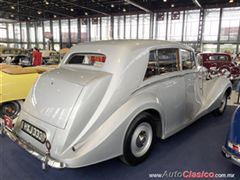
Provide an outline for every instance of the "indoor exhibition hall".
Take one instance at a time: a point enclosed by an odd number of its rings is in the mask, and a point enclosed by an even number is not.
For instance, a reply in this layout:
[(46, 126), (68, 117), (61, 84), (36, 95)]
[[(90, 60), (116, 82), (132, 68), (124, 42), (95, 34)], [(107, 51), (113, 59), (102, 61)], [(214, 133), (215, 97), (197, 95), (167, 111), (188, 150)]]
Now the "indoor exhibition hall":
[(240, 179), (240, 0), (85, 0), (0, 0), (0, 180), (80, 180), (110, 180), (191, 179)]

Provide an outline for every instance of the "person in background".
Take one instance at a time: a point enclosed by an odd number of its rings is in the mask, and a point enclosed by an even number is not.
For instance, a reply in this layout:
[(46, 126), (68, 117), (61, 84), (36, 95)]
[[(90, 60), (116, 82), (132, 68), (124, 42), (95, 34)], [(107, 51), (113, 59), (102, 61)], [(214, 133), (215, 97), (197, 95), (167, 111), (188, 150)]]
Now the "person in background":
[(42, 64), (42, 54), (39, 50), (39, 49), (35, 47), (33, 50), (32, 55), (32, 65), (34, 66), (38, 66)]
[(238, 53), (235, 58), (234, 61), (234, 63), (238, 66), (240, 66), (240, 53)]
[(240, 53), (238, 53), (235, 58), (237, 62), (238, 60), (240, 63)]

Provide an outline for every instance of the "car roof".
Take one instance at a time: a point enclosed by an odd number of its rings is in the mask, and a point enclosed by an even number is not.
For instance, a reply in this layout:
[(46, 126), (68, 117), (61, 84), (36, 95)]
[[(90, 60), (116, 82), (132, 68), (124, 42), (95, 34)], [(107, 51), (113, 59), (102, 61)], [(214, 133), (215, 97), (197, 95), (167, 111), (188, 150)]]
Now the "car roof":
[(222, 52), (216, 53), (211, 53), (213, 52), (209, 53), (200, 53), (200, 55), (209, 55), (207, 56), (216, 55), (224, 55), (231, 56), (229, 54), (225, 53), (220, 53)]
[(65, 55), (64, 59), (61, 64), (64, 65), (70, 55), (77, 53), (92, 53), (101, 54), (105, 55), (107, 59), (104, 65), (100, 70), (113, 73), (119, 72), (131, 64), (136, 61), (143, 62), (141, 63), (146, 64), (149, 58), (149, 52), (152, 50), (166, 48), (179, 48), (188, 50), (193, 51), (193, 49), (186, 45), (174, 42), (167, 41), (153, 40), (110, 40), (106, 41), (98, 41), (85, 43), (81, 43), (72, 47), (69, 52)]
[(93, 50), (94, 48), (94, 46), (106, 46), (104, 47), (109, 48), (112, 50), (119, 47), (126, 47), (124, 48), (135, 50), (144, 48), (155, 47), (157, 46), (171, 48), (181, 48), (190, 50), (194, 50), (193, 49), (186, 45), (175, 42), (159, 40), (108, 40), (106, 41), (97, 41), (93, 42), (81, 43), (73, 47), (74, 51), (75, 50), (79, 49), (80, 50), (85, 46), (92, 46)]

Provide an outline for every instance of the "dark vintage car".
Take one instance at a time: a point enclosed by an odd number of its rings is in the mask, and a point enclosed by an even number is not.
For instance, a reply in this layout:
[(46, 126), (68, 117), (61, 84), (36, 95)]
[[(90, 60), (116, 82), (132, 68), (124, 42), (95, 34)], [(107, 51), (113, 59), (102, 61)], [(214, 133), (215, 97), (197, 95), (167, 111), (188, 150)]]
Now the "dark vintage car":
[(14, 58), (14, 59), (11, 63), (11, 64), (16, 65), (20, 65), (24, 67), (31, 66), (32, 66), (32, 58), (30, 56), (24, 55), (19, 55)]
[(240, 166), (240, 105), (235, 111), (233, 116), (229, 132), (228, 133), (227, 138), (225, 144), (222, 148), (222, 151), (225, 157), (230, 160), (235, 164), (239, 166)]
[(240, 68), (238, 67), (233, 63), (230, 55), (225, 53), (200, 53), (199, 55), (199, 59), (203, 65), (205, 67), (208, 69), (214, 69), (225, 76), (231, 80), (235, 80), (240, 78)]

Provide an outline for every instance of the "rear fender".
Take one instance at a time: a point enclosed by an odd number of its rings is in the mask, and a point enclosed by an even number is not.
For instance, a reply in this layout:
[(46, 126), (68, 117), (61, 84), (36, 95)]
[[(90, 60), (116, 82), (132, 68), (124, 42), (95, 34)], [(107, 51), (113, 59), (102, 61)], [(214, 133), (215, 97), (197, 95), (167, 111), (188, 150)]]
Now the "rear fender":
[[(66, 158), (64, 163), (70, 164), (75, 167), (84, 166), (92, 164), (116, 157), (122, 155), (123, 151), (123, 146), (125, 135), (127, 131), (129, 126), (136, 116), (140, 113), (148, 109), (154, 109), (158, 111), (161, 116), (162, 121), (164, 117), (164, 113), (161, 110), (161, 104), (158, 99), (151, 94), (140, 94), (131, 98), (109, 117), (101, 126), (86, 139), (83, 143), (75, 144), (76, 149), (74, 153), (68, 150), (64, 155)], [(161, 125), (164, 127), (164, 124)]]

